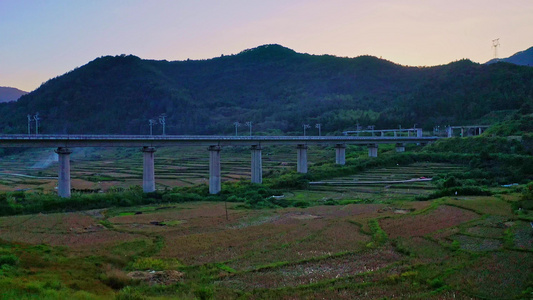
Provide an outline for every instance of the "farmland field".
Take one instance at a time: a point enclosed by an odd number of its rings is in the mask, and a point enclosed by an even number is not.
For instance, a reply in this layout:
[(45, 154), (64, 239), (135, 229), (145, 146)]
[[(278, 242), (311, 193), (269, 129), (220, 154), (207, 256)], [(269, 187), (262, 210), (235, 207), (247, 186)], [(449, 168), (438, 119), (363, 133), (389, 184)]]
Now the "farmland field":
[[(143, 158), (139, 148), (74, 148), (71, 157), (71, 168), (72, 188), (76, 190), (99, 190), (106, 191), (112, 187), (126, 187), (142, 184), (142, 168)], [(48, 192), (54, 191), (57, 185), (57, 156), (52, 149), (40, 150), (32, 149), (20, 154), (6, 157), (0, 157), (0, 191), (27, 190), (34, 190)], [(163, 189), (176, 186), (187, 186), (208, 182), (209, 153), (205, 147), (164, 147), (156, 149), (155, 158), (156, 189)], [(237, 180), (244, 177), (250, 177), (250, 150), (243, 147), (225, 147), (221, 153), (221, 163), (222, 181)], [(266, 146), (262, 152), (264, 174), (268, 176), (273, 171), (296, 167), (296, 149), (286, 146)], [(311, 166), (316, 161), (327, 159), (334, 161), (335, 153), (333, 148), (326, 150), (322, 147), (317, 146), (309, 150), (309, 162)]]
[[(0, 217), (0, 233), (2, 257), (16, 255), (27, 272), (8, 275), (11, 269), (4, 268), (0, 288), (14, 297), (25, 295), (59, 295), (110, 297), (119, 289), (119, 293), (142, 293), (146, 296), (200, 298), (205, 293), (216, 298), (288, 298), (318, 295), (328, 298), (374, 297), (455, 298), (489, 298), (493, 295), (504, 298), (522, 297), (530, 284), (533, 255), (530, 230), (517, 218), (483, 214), (483, 202), (472, 197), (467, 209), (448, 205), (458, 200), (446, 199), (424, 204), (406, 201), (390, 204), (354, 204), (300, 208), (249, 210), (239, 209), (237, 204), (229, 203), (227, 220), (224, 204), (207, 202), (106, 209), (73, 213)], [(159, 280), (149, 276), (150, 271), (164, 274)], [(82, 276), (91, 283), (90, 287), (79, 282)], [(64, 276), (73, 272), (75, 262), (79, 262), (74, 276)], [(493, 270), (498, 272), (483, 273), (478, 270)]]
[[(438, 189), (429, 179), (442, 174), (464, 172), (467, 166), (459, 164), (420, 162), (413, 164), (371, 168), (352, 175), (313, 181), (307, 189), (288, 189), (280, 197), (289, 203), (305, 203), (299, 206), (251, 209), (239, 202), (210, 202), (158, 203), (140, 206), (112, 207), (81, 211), (4, 216), (0, 218), (0, 290), (4, 299), (299, 299), (303, 298), (344, 299), (529, 299), (533, 290), (533, 236), (529, 218), (515, 211), (521, 195), (513, 190), (489, 196), (460, 195), (419, 202), (414, 197), (428, 195)], [(142, 159), (137, 150), (87, 149), (72, 155), (74, 186), (79, 189), (106, 189), (140, 184)], [(156, 178), (159, 189), (181, 185), (189, 186), (206, 181), (208, 156), (198, 158), (197, 152), (206, 149), (168, 149), (156, 152)], [(44, 152), (28, 152), (13, 161), (3, 161), (3, 172), (40, 177), (34, 178), (7, 175), (0, 177), (5, 190), (16, 188), (52, 192), (54, 185), (55, 164), (38, 169), (25, 167), (43, 162), (37, 155), (50, 155)], [(249, 176), (249, 150), (233, 148), (222, 154), (224, 181), (233, 181)], [(280, 169), (294, 168), (295, 150), (274, 147), (263, 151), (264, 174), (275, 173)], [(310, 161), (333, 161), (334, 155), (330, 148), (320, 148), (310, 154)]]

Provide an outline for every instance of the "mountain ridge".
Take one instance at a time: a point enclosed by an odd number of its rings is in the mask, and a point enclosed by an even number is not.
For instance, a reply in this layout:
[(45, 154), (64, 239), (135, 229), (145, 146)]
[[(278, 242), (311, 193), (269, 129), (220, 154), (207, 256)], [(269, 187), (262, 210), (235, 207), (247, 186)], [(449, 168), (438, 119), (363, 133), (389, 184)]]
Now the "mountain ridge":
[(234, 121), (253, 121), (255, 130), (277, 133), (300, 133), (302, 124), (321, 123), (324, 132), (332, 133), (355, 127), (356, 123), (386, 127), (411, 126), (414, 122), (429, 129), (434, 125), (455, 124), (476, 120), (493, 111), (506, 110), (517, 110), (525, 103), (532, 103), (533, 87), (524, 83), (533, 81), (533, 69), (507, 64), (480, 65), (465, 59), (436, 67), (406, 67), (371, 56), (350, 58), (299, 53), (279, 45), (273, 44), (244, 50), (239, 53), (205, 60), (167, 61), (142, 59), (133, 55), (105, 56), (97, 58), (83, 66), (48, 81), (16, 102), (0, 105), (0, 113), (8, 117), (0, 119), (0, 130), (6, 133), (24, 132), (26, 114), (39, 111), (42, 118), (42, 132), (59, 133), (148, 134), (148, 120), (162, 113), (167, 114), (167, 133), (172, 134), (231, 134)]
[(18, 100), (20, 97), (28, 93), (28, 92), (12, 87), (6, 87), (0, 86), (0, 103), (3, 102), (9, 102)]
[(523, 66), (533, 66), (533, 47), (531, 47), (523, 51), (520, 51), (507, 58), (499, 59), (493, 59), (487, 62), (486, 64), (490, 64), (498, 62), (505, 62)]

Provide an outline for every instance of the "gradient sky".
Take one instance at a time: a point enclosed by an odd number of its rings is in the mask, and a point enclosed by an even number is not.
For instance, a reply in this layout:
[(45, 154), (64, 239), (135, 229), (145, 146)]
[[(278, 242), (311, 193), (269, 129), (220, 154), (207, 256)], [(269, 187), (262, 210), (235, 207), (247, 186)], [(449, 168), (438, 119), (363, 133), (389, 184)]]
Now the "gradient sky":
[(48, 79), (61, 75), (98, 57), (106, 55), (133, 54), (146, 59), (170, 60), (203, 59), (232, 54), (264, 44), (277, 43), (302, 53), (323, 54), (351, 57), (369, 54), (404, 65), (427, 66), (445, 64), (465, 57), (482, 64), (493, 57), (492, 40), (500, 37), (499, 57), (506, 57), (533, 46), (533, 0), (284, 0), (46, 0), (0, 0), (0, 86), (10, 86), (31, 92)]

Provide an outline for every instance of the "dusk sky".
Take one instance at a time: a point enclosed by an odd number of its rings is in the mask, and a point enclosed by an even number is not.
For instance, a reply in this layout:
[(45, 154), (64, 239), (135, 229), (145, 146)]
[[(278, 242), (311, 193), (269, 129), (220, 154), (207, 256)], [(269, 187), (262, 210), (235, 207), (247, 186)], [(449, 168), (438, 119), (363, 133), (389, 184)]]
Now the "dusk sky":
[(0, 0), (0, 86), (10, 86), (31, 92), (49, 79), (61, 75), (98, 57), (108, 55), (132, 54), (145, 59), (170, 60), (203, 59), (232, 54), (261, 45), (276, 43), (303, 53), (322, 54), (351, 57), (368, 54), (408, 66), (430, 66), (444, 64), (464, 58), (483, 63), (493, 57), (492, 40), (500, 37), (499, 57), (506, 57), (533, 46), (533, 0), (284, 0), (192, 0), (188, 1), (172, 0)]

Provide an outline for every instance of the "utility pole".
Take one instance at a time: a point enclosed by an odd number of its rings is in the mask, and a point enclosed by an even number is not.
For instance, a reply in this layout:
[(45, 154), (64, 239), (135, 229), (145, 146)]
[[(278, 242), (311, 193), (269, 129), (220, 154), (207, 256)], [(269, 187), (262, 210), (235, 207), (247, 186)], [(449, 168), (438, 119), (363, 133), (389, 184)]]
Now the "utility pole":
[(237, 121), (233, 123), (235, 127), (235, 136), (238, 136), (238, 128), (241, 124)]
[(252, 136), (252, 121), (248, 121), (244, 124), (247, 126), (249, 126), (249, 135)]
[(40, 119), (39, 114), (38, 112), (37, 112), (34, 117), (34, 119), (36, 123), (36, 135), (38, 135), (38, 124)]
[(150, 119), (149, 122), (150, 132), (150, 136), (154, 135), (153, 134), (153, 125), (157, 124), (155, 123), (157, 122), (153, 119)]
[(311, 128), (309, 124), (303, 124), (303, 128), (304, 138), (306, 135), (306, 129)]
[(321, 124), (319, 123), (315, 125), (315, 128), (319, 129), (318, 130), (319, 136), (321, 136)]
[(27, 116), (28, 122), (28, 135), (31, 135), (31, 127), (32, 117), (29, 113)]
[(374, 137), (374, 133), (375, 125), (371, 125), (367, 127), (367, 128), (371, 130), (372, 137), (373, 135)]
[(163, 130), (162, 135), (166, 135), (165, 129), (166, 125), (166, 120), (165, 122), (166, 114), (161, 114), (159, 117), (159, 123), (163, 126)]

